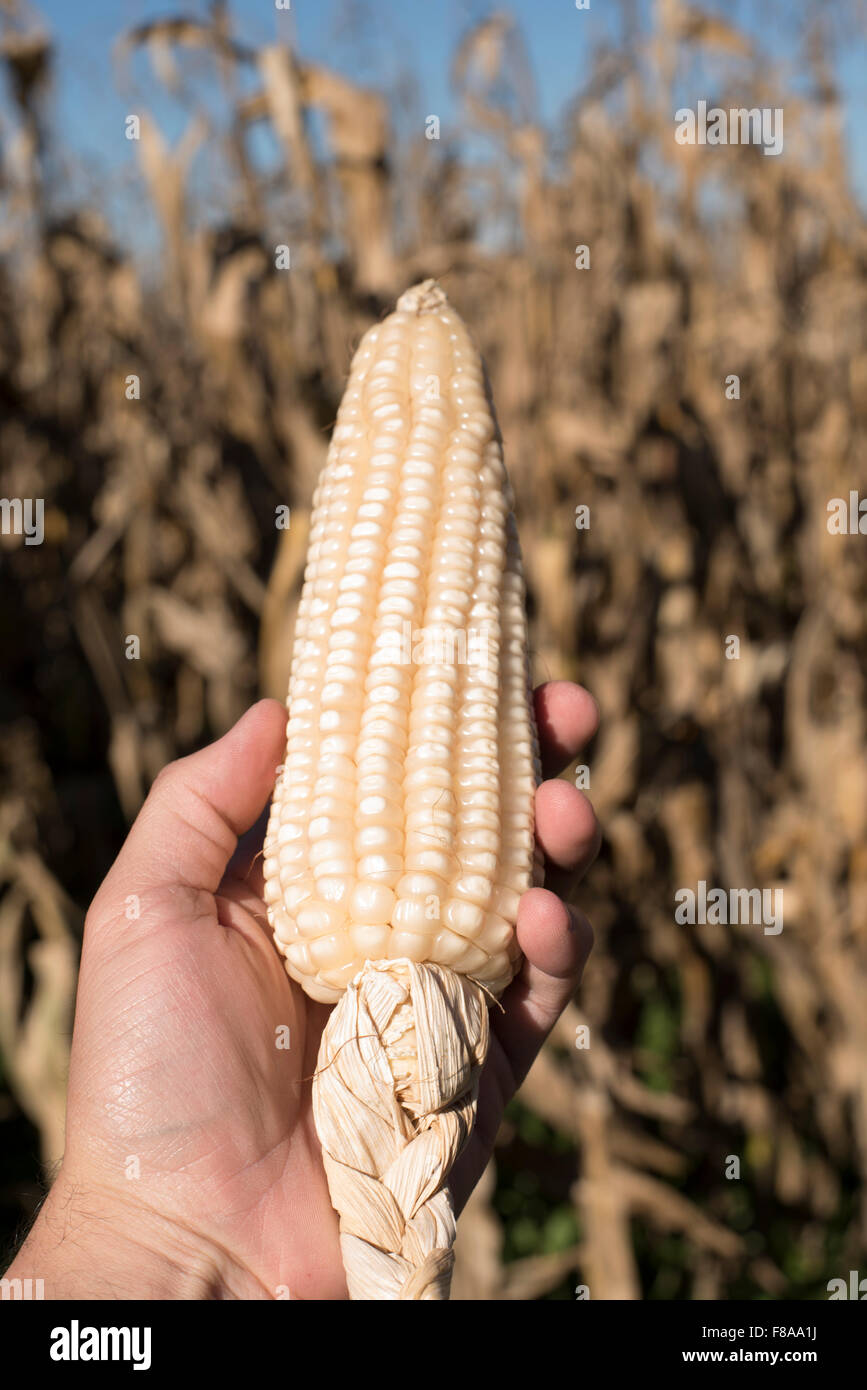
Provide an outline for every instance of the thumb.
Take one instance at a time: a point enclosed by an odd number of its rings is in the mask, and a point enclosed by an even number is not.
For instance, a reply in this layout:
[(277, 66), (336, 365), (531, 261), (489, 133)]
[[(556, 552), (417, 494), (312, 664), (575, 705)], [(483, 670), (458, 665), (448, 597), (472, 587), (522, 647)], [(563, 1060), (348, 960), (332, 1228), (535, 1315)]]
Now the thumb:
[(270, 797), (285, 744), (286, 710), (277, 700), (259, 700), (220, 740), (197, 752), (173, 762), (160, 772), (90, 910), (93, 917), (115, 916), (128, 896), (158, 887), (178, 885), (213, 894), (217, 890), (239, 837), (255, 822)]

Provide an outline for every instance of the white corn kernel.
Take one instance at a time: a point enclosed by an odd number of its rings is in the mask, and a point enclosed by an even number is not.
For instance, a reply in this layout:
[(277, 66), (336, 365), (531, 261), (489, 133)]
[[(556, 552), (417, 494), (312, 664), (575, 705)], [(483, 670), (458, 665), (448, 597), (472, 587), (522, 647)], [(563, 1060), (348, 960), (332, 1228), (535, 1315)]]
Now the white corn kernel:
[[(298, 612), (290, 686), (287, 752), (274, 796), (264, 851), (265, 900), (288, 970), (315, 999), (336, 1000), (367, 960), (407, 958), (452, 967), (500, 990), (520, 960), (514, 932), (519, 894), (534, 881), (533, 802), (540, 767), (528, 680), (523, 578), (508, 484), (479, 356), (463, 323), (436, 286), (425, 285), (404, 295), (396, 312), (368, 332), (358, 347), (314, 503), (307, 568)], [(431, 376), (439, 381), (439, 399), (428, 399)]]

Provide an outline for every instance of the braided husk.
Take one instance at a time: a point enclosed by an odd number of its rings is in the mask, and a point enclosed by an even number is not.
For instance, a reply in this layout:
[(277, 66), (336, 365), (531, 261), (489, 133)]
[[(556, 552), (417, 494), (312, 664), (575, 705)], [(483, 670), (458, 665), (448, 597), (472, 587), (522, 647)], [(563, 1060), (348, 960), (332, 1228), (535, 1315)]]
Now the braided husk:
[(433, 1300), (449, 1298), (456, 1221), (446, 1178), (474, 1125), (479, 1075), (490, 1045), (487, 994), (480, 984), (445, 967), (402, 960), (367, 962), (332, 1012), (322, 1038), (313, 1089), (314, 1112), (333, 1206), (340, 1216), (341, 1247), (351, 1300)]

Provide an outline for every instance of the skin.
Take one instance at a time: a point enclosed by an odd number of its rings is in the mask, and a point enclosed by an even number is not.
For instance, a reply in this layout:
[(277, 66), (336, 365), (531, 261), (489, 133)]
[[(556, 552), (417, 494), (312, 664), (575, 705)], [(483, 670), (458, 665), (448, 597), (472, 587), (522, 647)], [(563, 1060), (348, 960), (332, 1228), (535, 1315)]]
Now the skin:
[[(247, 1298), (345, 1299), (336, 1214), (331, 1207), (313, 1120), (310, 1083), (329, 1006), (313, 1003), (287, 975), (271, 940), (262, 897), (261, 858), (263, 814), (284, 749), (286, 709), (274, 700), (262, 700), (213, 745), (168, 766), (158, 777), (115, 863), (94, 899), (85, 926), (69, 1078), (66, 1149), (58, 1175), (7, 1277), (43, 1278), (47, 1298)], [(546, 855), (546, 889), (532, 888), (521, 900), (516, 930), (526, 961), (492, 1016), (492, 1047), (481, 1079), (477, 1126), (451, 1174), (452, 1191), (459, 1211), (490, 1157), (502, 1113), (577, 985), (593, 940), (588, 920), (563, 900), (598, 852), (600, 833), (589, 801), (571, 783), (547, 780), (537, 790), (537, 836)], [(588, 692), (567, 682), (551, 682), (534, 695), (546, 776), (555, 776), (595, 732), (599, 713)], [(277, 1047), (278, 1031), (289, 1027), (290, 1047)]]

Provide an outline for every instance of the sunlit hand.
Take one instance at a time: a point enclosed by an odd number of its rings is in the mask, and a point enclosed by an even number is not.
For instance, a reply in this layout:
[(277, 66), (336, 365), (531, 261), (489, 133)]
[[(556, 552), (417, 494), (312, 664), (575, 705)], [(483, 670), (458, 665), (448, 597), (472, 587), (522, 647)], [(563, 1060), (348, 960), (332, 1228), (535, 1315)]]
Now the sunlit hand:
[[(48, 1298), (269, 1298), (330, 1299), (346, 1297), (336, 1215), (331, 1207), (313, 1119), (311, 1079), (329, 1006), (313, 1003), (289, 977), (271, 940), (262, 895), (260, 815), (269, 798), (285, 741), (286, 711), (277, 701), (258, 702), (218, 743), (168, 766), (157, 780), (87, 916), (80, 973), (69, 1082), (66, 1149), (60, 1172), (9, 1275), (43, 1277)], [(598, 828), (588, 800), (566, 781), (546, 781), (537, 792), (537, 835), (546, 855), (548, 888), (530, 890), (521, 901), (517, 929), (526, 962), (492, 1016), (492, 1047), (481, 1080), (477, 1126), (451, 1177), (459, 1209), (488, 1161), (502, 1113), (577, 984), (593, 937), (585, 918), (556, 894), (588, 867), (598, 849)], [(539, 689), (535, 702), (547, 775), (560, 770), (596, 730), (596, 705), (580, 687), (556, 681)]]

